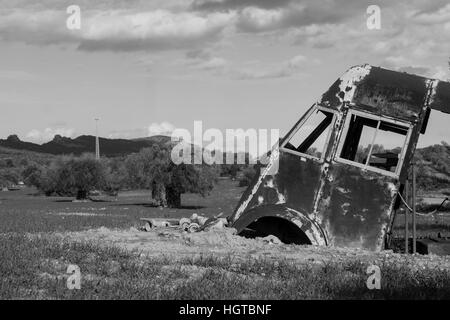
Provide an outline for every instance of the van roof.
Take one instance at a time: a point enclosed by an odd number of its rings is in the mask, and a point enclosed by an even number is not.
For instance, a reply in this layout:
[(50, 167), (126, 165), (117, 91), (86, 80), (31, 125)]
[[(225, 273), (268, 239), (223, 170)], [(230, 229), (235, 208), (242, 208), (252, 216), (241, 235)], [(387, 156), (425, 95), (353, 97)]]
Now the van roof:
[(438, 80), (396, 71), (381, 68), (365, 64), (366, 65), (355, 66), (347, 70), (329, 89), (322, 97), (318, 104), (336, 109), (340, 109), (343, 102), (349, 103), (352, 107), (380, 115), (411, 121), (417, 120), (421, 112), (425, 108), (430, 107), (431, 109), (450, 114), (450, 83)]

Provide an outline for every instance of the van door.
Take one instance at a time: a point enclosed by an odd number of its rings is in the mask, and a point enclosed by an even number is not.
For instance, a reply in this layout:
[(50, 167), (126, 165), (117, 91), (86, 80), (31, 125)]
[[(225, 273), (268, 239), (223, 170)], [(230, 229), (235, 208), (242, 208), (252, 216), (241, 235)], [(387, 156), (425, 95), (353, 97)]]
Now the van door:
[(372, 250), (379, 250), (383, 248), (385, 232), (390, 221), (397, 192), (400, 186), (399, 176), (412, 129), (410, 124), (349, 109), (334, 159), (328, 169), (327, 176), (318, 207), (320, 225), (325, 229), (330, 243), (337, 246), (341, 246), (365, 248)]
[(326, 152), (334, 122), (336, 117), (334, 112), (328, 109), (317, 106), (314, 106), (296, 125), (286, 137), (280, 147), (279, 172), (276, 180), (280, 191), (284, 195), (286, 199), (287, 206), (303, 212), (313, 219), (313, 207), (321, 181), (322, 167), (326, 157)]

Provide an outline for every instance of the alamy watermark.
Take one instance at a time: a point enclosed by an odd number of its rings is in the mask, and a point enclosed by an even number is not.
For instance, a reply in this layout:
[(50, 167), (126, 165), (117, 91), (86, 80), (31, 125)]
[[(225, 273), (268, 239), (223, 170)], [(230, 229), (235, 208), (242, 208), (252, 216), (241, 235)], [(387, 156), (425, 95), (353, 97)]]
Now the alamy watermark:
[(81, 272), (79, 266), (75, 265), (69, 265), (66, 272), (69, 276), (66, 283), (68, 289), (71, 290), (75, 290), (73, 289), (80, 290), (81, 288)]
[(69, 16), (66, 21), (66, 27), (70, 30), (80, 30), (81, 28), (81, 10), (80, 6), (76, 5), (71, 5), (67, 7), (66, 11)]
[(366, 21), (366, 25), (369, 30), (380, 30), (381, 28), (381, 8), (377, 5), (370, 5), (369, 7), (368, 5), (366, 12), (368, 16)]
[(268, 164), (270, 161), (270, 151), (278, 146), (280, 134), (278, 129), (257, 129), (251, 128), (246, 130), (242, 129), (225, 129), (225, 136), (220, 129), (215, 128), (211, 128), (204, 130), (202, 121), (194, 121), (193, 135), (189, 130), (178, 128), (173, 131), (171, 137), (172, 141), (176, 143), (171, 152), (171, 160), (176, 164), (200, 164), (205, 163), (210, 165), (215, 164), (257, 164), (255, 163)]
[(366, 272), (369, 276), (366, 282), (367, 288), (370, 290), (375, 290), (373, 289), (380, 290), (381, 288), (381, 271), (378, 265), (371, 265), (367, 268)]

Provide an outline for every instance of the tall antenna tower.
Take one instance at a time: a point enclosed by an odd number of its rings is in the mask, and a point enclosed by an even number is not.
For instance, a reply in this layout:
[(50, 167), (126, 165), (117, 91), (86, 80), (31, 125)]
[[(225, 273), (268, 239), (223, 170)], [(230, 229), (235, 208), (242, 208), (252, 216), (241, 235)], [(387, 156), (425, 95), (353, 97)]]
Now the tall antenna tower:
[(95, 147), (95, 157), (98, 161), (100, 158), (100, 149), (99, 144), (98, 127), (98, 123), (99, 119), (97, 118), (93, 119), (96, 121), (96, 130)]

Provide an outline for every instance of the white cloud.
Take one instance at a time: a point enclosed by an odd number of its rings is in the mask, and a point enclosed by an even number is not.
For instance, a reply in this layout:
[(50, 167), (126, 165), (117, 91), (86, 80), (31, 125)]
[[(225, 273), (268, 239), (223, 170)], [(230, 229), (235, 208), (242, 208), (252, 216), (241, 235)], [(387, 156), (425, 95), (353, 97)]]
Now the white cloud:
[(148, 136), (161, 135), (171, 135), (172, 131), (175, 130), (175, 126), (168, 122), (164, 121), (165, 122), (157, 123), (153, 123), (149, 125), (148, 130)]
[(401, 56), (389, 56), (383, 61), (382, 66), (391, 69), (399, 71), (431, 78), (436, 79), (447, 81), (450, 77), (450, 72), (447, 65), (443, 66), (440, 65), (436, 66), (424, 65), (419, 63), (415, 63), (413, 58)]
[(445, 23), (449, 21), (450, 19), (450, 4), (446, 4), (448, 5), (442, 7), (438, 10), (430, 13), (424, 13), (414, 14), (412, 18), (415, 22), (426, 25), (432, 25), (436, 24)]
[(432, 78), (441, 80), (446, 81), (450, 81), (450, 73), (449, 68), (445, 67), (445, 68), (441, 66), (437, 66), (437, 67), (432, 68), (429, 73), (429, 76)]
[(68, 137), (70, 138), (74, 137), (75, 131), (73, 128), (62, 128), (64, 127), (57, 128), (53, 128), (49, 127), (42, 130), (34, 129), (27, 133), (26, 136), (27, 139), (33, 142), (40, 143), (47, 142), (53, 139), (55, 135), (60, 135), (64, 137)]
[(246, 31), (261, 31), (270, 30), (279, 25), (284, 17), (284, 12), (280, 9), (274, 9), (268, 10), (255, 7), (248, 7), (243, 9), (239, 17), (238, 26), (242, 29)]
[(48, 44), (75, 43), (80, 49), (89, 51), (102, 50), (122, 51), (145, 50), (161, 50), (193, 47), (216, 39), (235, 15), (232, 13), (213, 13), (173, 12), (166, 10), (141, 11), (129, 10), (81, 10), (81, 30), (67, 30), (66, 25), (67, 16), (65, 11), (47, 10), (36, 11), (17, 9), (0, 13), (0, 38), (12, 41), (22, 41), (27, 43), (43, 45)]
[(99, 13), (88, 17), (85, 22), (86, 26), (82, 28), (82, 39), (86, 41), (81, 43), (81, 47), (88, 49), (98, 49), (107, 48), (112, 44), (118, 49), (126, 50), (131, 47), (147, 49), (155, 48), (158, 49), (183, 47), (187, 46), (191, 43), (206, 41), (221, 32), (232, 17), (232, 14), (220, 13), (212, 13), (205, 16), (187, 12), (183, 13), (175, 13), (165, 10), (156, 10), (156, 11), (133, 13), (116, 12), (112, 11), (107, 14)]

